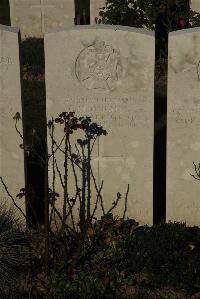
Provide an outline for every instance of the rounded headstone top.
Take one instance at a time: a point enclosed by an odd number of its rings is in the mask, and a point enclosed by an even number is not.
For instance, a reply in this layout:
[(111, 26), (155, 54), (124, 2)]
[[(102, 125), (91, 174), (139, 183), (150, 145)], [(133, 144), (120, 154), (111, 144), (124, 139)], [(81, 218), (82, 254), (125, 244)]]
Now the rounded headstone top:
[(200, 27), (195, 27), (193, 28), (178, 30), (170, 32), (169, 31), (169, 36), (178, 35), (189, 34), (196, 33), (200, 33)]
[(45, 35), (53, 33), (66, 31), (75, 30), (79, 31), (82, 30), (90, 30), (94, 29), (99, 30), (104, 30), (106, 29), (116, 31), (125, 31), (138, 33), (153, 36), (155, 36), (155, 32), (151, 30), (143, 28), (139, 28), (126, 26), (114, 25), (78, 25), (76, 26), (68, 26), (60, 28), (47, 31), (46, 31)]

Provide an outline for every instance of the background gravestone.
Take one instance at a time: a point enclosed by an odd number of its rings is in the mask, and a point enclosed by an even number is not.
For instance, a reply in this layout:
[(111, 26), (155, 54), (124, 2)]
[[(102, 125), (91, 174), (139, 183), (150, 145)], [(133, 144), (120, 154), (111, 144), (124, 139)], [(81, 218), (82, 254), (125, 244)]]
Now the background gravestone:
[(194, 28), (169, 33), (169, 46), (168, 51), (169, 55), (168, 66), (168, 102), (167, 125), (167, 216), (167, 220), (178, 221), (186, 221), (188, 225), (199, 225), (200, 206), (199, 195), (200, 185), (198, 181), (193, 178), (190, 174), (195, 174), (193, 160), (197, 165), (200, 161), (200, 120), (199, 116), (200, 112), (200, 79), (199, 75), (200, 53), (200, 33), (199, 28)]
[(99, 16), (99, 12), (101, 9), (99, 8), (105, 7), (105, 5), (106, 1), (104, 0), (90, 0), (90, 24), (92, 25), (96, 24), (95, 19), (96, 18), (101, 19), (101, 17)]
[[(116, 193), (120, 192), (122, 197), (115, 213), (122, 216), (124, 208), (124, 199), (128, 182), (130, 186), (127, 215), (143, 223), (153, 224), (153, 129), (154, 75), (155, 41), (153, 32), (141, 29), (116, 26), (77, 26), (72, 29), (45, 34), (45, 58), (46, 80), (47, 112), (47, 120), (58, 117), (62, 111), (74, 111), (80, 116), (91, 116), (92, 120), (102, 125), (108, 132), (107, 136), (100, 137), (93, 152), (93, 167), (99, 184), (102, 179), (104, 180), (103, 195), (106, 211), (112, 206), (112, 202), (116, 199)], [(63, 136), (62, 125), (55, 132), (57, 143)], [(56, 191), (63, 196), (63, 192), (57, 174), (56, 179)], [(63, 153), (57, 159), (59, 169), (63, 171)], [(49, 169), (50, 185), (52, 181), (52, 165)], [(71, 190), (75, 183), (70, 179)], [(50, 141), (48, 143), (50, 150)]]
[[(24, 180), (24, 161), (23, 150), (18, 146), (23, 143), (15, 128), (15, 120), (14, 122), (13, 117), (18, 111), (22, 117), (21, 98), (20, 69), (19, 52), (18, 29), (1, 25), (0, 28), (0, 176), (2, 176), (5, 183), (8, 188), (8, 190), (14, 198), (25, 185)], [(11, 202), (0, 180), (0, 201), (5, 200), (9, 204)], [(22, 123), (21, 120), (18, 124), (18, 128), (22, 134)], [(23, 199), (20, 204), (19, 199), (17, 199), (19, 205), (23, 204)]]
[(74, 0), (10, 0), (10, 5), (11, 25), (14, 26), (19, 27), (23, 38), (28, 36), (35, 37), (42, 37), (46, 31), (53, 29), (70, 25), (74, 25), (75, 11), (74, 4)]
[(191, 0), (190, 7), (193, 11), (200, 12), (200, 1), (198, 0)]

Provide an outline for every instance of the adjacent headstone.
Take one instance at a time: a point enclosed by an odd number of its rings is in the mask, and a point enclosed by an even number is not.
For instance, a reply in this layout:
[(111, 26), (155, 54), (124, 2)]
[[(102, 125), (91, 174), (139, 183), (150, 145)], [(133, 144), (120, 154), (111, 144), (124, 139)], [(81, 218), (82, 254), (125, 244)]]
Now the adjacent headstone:
[(172, 32), (169, 34), (168, 91), (167, 133), (167, 220), (176, 221), (186, 221), (188, 225), (199, 225), (200, 206), (199, 195), (200, 186), (199, 181), (195, 180), (190, 174), (195, 174), (193, 160), (197, 166), (197, 172), (200, 159), (200, 95), (200, 29), (197, 28)]
[(191, 0), (190, 5), (190, 7), (193, 11), (200, 12), (200, 1), (198, 0)]
[[(24, 180), (24, 161), (23, 150), (18, 146), (23, 143), (23, 141), (16, 131), (15, 126), (15, 122), (13, 118), (17, 111), (22, 116), (21, 94), (20, 71), (18, 30), (14, 28), (0, 25), (0, 174), (11, 195), (16, 199), (16, 196), (25, 185)], [(0, 179), (0, 202), (5, 201), (10, 205), (11, 201), (7, 193)], [(22, 123), (20, 120), (17, 125), (17, 126), (21, 134), (23, 135), (22, 128)], [(22, 205), (24, 210), (24, 198), (21, 202), (17, 197), (17, 204)]]
[[(77, 26), (68, 30), (53, 32), (45, 35), (45, 55), (47, 110), (47, 120), (57, 117), (63, 111), (75, 111), (78, 116), (91, 116), (92, 120), (103, 126), (108, 132), (107, 136), (100, 137), (93, 152), (93, 167), (99, 186), (102, 179), (104, 180), (102, 196), (105, 203), (105, 210), (108, 211), (116, 197), (117, 192), (121, 192), (122, 196), (117, 207), (113, 212), (121, 217), (124, 210), (124, 199), (128, 184), (130, 184), (128, 199), (127, 216), (135, 219), (141, 223), (153, 224), (153, 164), (154, 76), (155, 42), (154, 33), (143, 29), (115, 26)], [(55, 138), (58, 143), (63, 138), (63, 128), (60, 124), (55, 132)], [(64, 156), (61, 152), (57, 162), (63, 178), (64, 172), (63, 168)], [(57, 192), (63, 197), (63, 190), (57, 173), (55, 184)], [(53, 176), (52, 171), (52, 160), (49, 169), (49, 182), (51, 186)], [(76, 184), (73, 180), (69, 178), (69, 189)], [(103, 215), (99, 204), (96, 216)], [(51, 153), (51, 143), (49, 138), (48, 145), (50, 155)], [(94, 194), (92, 201), (96, 200)]]
[(93, 25), (98, 24), (100, 22), (101, 24), (101, 17), (99, 15), (99, 11), (103, 9), (100, 8), (105, 7), (105, 5), (106, 1), (104, 0), (90, 0), (90, 24)]
[(21, 31), (22, 37), (43, 37), (44, 33), (49, 30), (63, 27), (71, 25), (74, 25), (75, 11), (74, 4), (74, 0), (10, 0), (10, 4), (11, 24), (13, 26), (19, 27)]

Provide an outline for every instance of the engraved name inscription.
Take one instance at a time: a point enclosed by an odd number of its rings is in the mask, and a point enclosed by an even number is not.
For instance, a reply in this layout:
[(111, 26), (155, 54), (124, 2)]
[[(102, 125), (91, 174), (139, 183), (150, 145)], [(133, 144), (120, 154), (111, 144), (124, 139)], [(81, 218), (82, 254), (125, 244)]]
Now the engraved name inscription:
[(149, 123), (148, 115), (145, 115), (144, 110), (141, 106), (136, 105), (136, 103), (133, 98), (118, 98), (120, 99), (103, 98), (97, 97), (94, 102), (93, 99), (82, 97), (84, 98), (78, 98), (74, 99), (70, 98), (66, 100), (67, 106), (67, 111), (75, 111), (78, 116), (90, 116), (93, 121), (106, 127), (114, 126), (120, 128), (120, 127), (129, 128), (136, 127), (144, 125), (145, 127), (153, 125)]
[(174, 108), (169, 110), (172, 110), (168, 113), (170, 113), (170, 118), (173, 118), (176, 123), (186, 128), (193, 125), (198, 126), (200, 126), (200, 120), (199, 116), (200, 110), (197, 106), (196, 109), (197, 110), (189, 109), (190, 110), (182, 108), (176, 109)]
[(86, 88), (90, 90), (96, 90), (102, 92), (108, 92), (116, 89), (119, 80), (122, 72), (122, 65), (121, 61), (120, 52), (112, 47), (113, 46), (106, 44), (103, 40), (97, 39), (94, 44), (82, 50), (78, 56), (75, 65), (75, 70), (76, 76), (79, 82)]

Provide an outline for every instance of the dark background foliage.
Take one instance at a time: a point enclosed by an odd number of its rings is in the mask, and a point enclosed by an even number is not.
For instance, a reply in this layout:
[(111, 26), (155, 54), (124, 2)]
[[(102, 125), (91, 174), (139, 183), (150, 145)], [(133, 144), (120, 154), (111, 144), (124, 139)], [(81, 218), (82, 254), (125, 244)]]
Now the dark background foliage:
[(10, 24), (10, 17), (9, 4), (9, 0), (1, 0), (0, 3), (0, 24), (7, 25), (9, 26)]

